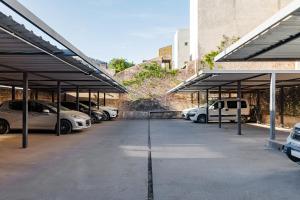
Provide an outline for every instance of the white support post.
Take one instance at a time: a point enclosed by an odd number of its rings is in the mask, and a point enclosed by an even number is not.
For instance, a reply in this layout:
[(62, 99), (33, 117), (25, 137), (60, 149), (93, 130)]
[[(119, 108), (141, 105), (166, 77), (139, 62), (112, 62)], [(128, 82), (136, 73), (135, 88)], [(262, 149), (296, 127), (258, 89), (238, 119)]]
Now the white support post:
[(241, 116), (242, 118), (241, 113), (241, 81), (238, 81), (237, 90), (237, 129), (238, 129), (237, 133), (238, 135), (242, 135), (241, 120)]
[(269, 139), (271, 140), (275, 140), (276, 138), (276, 133), (275, 129), (276, 123), (276, 73), (272, 73), (270, 76), (270, 110), (270, 132)]

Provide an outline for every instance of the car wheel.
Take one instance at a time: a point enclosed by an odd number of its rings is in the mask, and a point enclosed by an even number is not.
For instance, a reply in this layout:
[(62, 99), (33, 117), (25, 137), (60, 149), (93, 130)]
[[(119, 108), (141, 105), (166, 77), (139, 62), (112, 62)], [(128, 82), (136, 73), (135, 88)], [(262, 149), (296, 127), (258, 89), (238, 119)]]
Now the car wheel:
[(288, 158), (294, 162), (300, 162), (300, 159), (291, 155), (288, 155)]
[(245, 116), (241, 116), (241, 123), (244, 123), (242, 124), (247, 123), (247, 117)]
[(104, 121), (108, 121), (112, 119), (111, 118), (108, 112), (106, 111), (104, 111), (105, 117), (104, 116)]
[(9, 125), (7, 121), (3, 119), (0, 119), (0, 134), (7, 134), (8, 133), (10, 129)]
[(197, 118), (197, 122), (200, 123), (206, 123), (206, 115), (199, 115)]
[(61, 124), (60, 128), (61, 130), (61, 134), (70, 134), (72, 131), (72, 124), (67, 120), (61, 120)]
[(91, 123), (94, 124), (98, 121), (97, 120), (94, 116), (92, 117), (91, 118)]

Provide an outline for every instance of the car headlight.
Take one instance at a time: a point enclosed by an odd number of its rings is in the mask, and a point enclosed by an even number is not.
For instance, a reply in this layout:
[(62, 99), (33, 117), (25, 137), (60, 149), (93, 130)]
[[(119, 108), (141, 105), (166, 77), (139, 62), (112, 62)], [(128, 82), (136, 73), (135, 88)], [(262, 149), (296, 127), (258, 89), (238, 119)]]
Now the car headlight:
[(293, 128), (290, 133), (290, 135), (292, 138), (295, 133), (295, 128)]

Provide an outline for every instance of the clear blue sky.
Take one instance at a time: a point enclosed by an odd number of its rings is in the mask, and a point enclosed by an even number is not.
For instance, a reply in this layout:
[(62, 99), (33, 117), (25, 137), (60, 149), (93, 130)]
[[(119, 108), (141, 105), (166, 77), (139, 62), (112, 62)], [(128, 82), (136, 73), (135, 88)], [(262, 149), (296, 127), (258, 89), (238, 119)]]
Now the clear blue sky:
[(24, 5), (73, 44), (89, 56), (107, 61), (114, 57), (124, 57), (131, 61), (138, 62), (144, 59), (156, 57), (158, 48), (173, 43), (173, 37), (176, 29), (188, 27), (189, 23), (189, 0), (18, 0)]

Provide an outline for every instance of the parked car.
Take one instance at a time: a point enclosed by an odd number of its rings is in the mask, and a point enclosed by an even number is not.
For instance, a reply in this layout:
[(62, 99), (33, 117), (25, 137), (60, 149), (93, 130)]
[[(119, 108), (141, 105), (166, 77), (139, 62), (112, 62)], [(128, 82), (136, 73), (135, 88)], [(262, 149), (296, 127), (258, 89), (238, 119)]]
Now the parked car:
[(292, 131), (288, 138), (287, 137), (287, 142), (285, 146), (284, 147), (284, 152), (286, 153), (290, 160), (291, 160), (294, 162), (300, 162), (300, 123), (296, 124), (292, 130)]
[[(28, 110), (29, 122), (28, 120), (29, 129), (46, 130), (56, 130), (57, 114), (57, 110), (55, 104), (53, 104), (41, 101), (28, 101)], [(2, 103), (0, 107), (0, 134), (4, 134), (8, 133), (12, 129), (22, 129), (22, 114), (23, 102), (19, 100), (15, 101), (7, 101)], [(72, 131), (85, 129), (91, 127), (91, 120), (89, 116), (83, 113), (75, 111), (72, 111), (62, 106), (61, 109), (61, 134), (67, 134), (72, 132)]]
[[(92, 108), (91, 111), (91, 122), (92, 124), (96, 123), (100, 123), (101, 122), (103, 118), (105, 118), (103, 111), (96, 109)], [(61, 105), (71, 110), (77, 110), (77, 103), (75, 102), (61, 102)], [(79, 111), (84, 113), (88, 115), (89, 115), (89, 107), (81, 103), (79, 103)]]
[[(104, 110), (102, 111), (106, 114), (107, 118), (107, 119), (104, 120), (110, 120), (114, 118), (118, 117), (118, 109), (116, 108), (105, 106), (100, 106), (99, 109)], [(93, 101), (91, 101), (91, 106), (96, 109), (97, 109), (97, 103)], [(89, 101), (81, 101), (79, 102), (85, 105), (89, 106)]]
[(192, 107), (194, 108), (189, 108), (182, 111), (182, 117), (183, 119), (190, 120), (190, 115), (192, 115), (196, 113), (198, 109), (198, 107)]
[[(222, 100), (213, 102), (209, 107), (209, 113), (208, 120), (211, 121), (218, 121), (219, 113), (219, 101), (221, 105), (222, 122), (226, 122), (224, 121), (236, 122), (237, 120), (237, 100), (235, 99), (224, 99)], [(207, 115), (206, 106), (202, 106), (204, 107), (197, 108), (196, 112), (189, 115), (191, 120), (195, 122), (202, 123), (206, 123), (207, 117), (206, 118)], [(250, 107), (248, 102), (246, 99), (242, 99), (241, 102), (241, 120), (244, 124), (249, 119), (250, 111)]]

